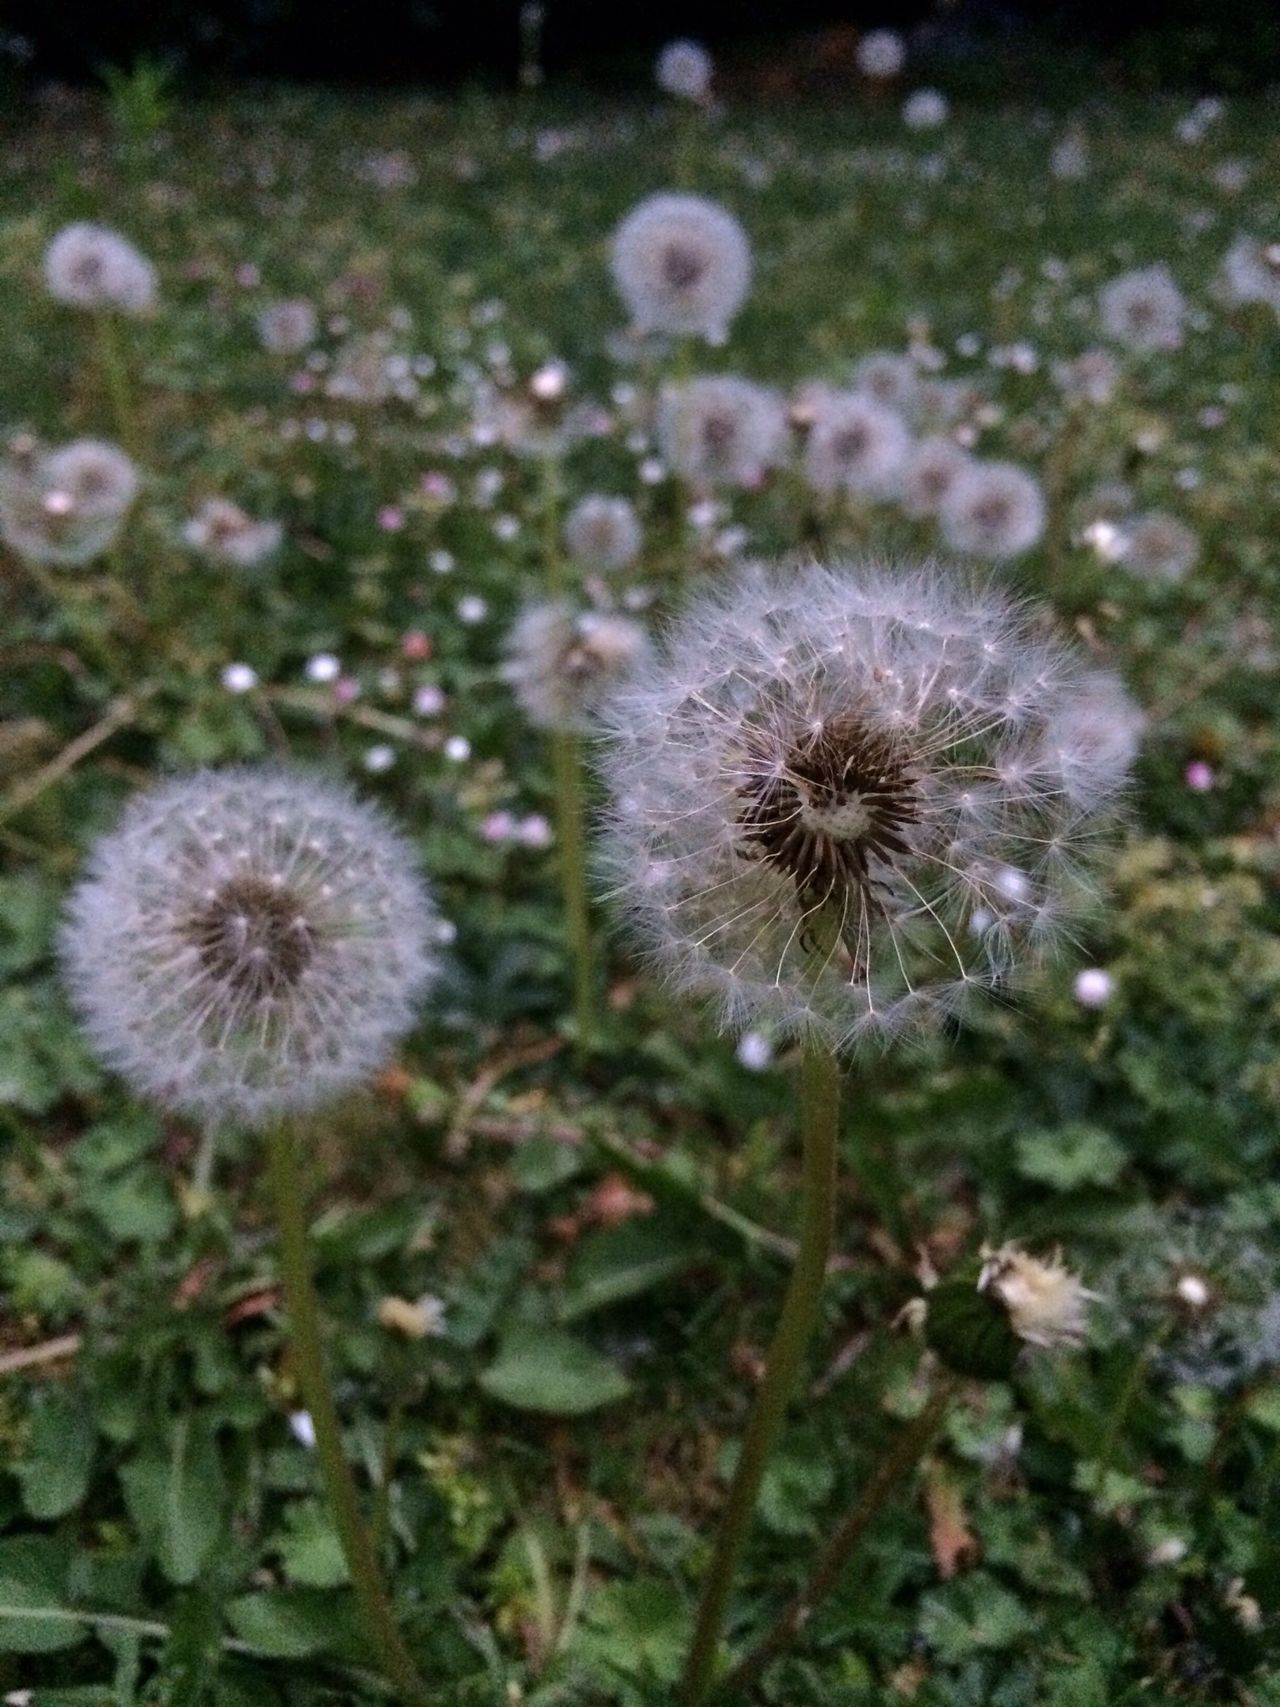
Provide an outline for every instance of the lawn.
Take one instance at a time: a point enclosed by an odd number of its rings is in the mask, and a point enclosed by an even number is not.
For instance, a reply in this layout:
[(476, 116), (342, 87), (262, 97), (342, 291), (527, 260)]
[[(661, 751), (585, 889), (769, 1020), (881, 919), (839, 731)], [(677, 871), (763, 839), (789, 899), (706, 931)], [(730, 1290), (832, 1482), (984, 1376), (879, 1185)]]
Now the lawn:
[[(347, 97), (274, 89), (146, 117), (67, 95), (8, 121), (0, 186), (0, 423), (17, 485), (40, 450), (88, 436), (122, 444), (141, 474), (125, 523), (78, 563), (0, 547), (0, 1692), (42, 1706), (248, 1707), (389, 1699), (329, 1513), (286, 1314), (262, 1140), (249, 1121), (215, 1130), (130, 1090), (84, 1041), (58, 967), (57, 924), (89, 849), (155, 779), (240, 762), (303, 765), (386, 809), (433, 888), (439, 969), (412, 1029), (371, 1083), (298, 1126), (306, 1215), (345, 1450), (405, 1644), (434, 1704), (655, 1707), (674, 1699), (728, 1484), (796, 1247), (799, 1047), (766, 1004), (729, 1028), (640, 954), (589, 850), (590, 960), (562, 900), (580, 784), (591, 841), (602, 797), (593, 727), (567, 737), (538, 726), (506, 651), (520, 605), (549, 583), (605, 620), (662, 630), (695, 589), (734, 585), (741, 561), (951, 562), (957, 538), (883, 490), (814, 491), (803, 448), (833, 391), (879, 351), (896, 420), (1034, 477), (1041, 509), (1026, 548), (970, 559), (985, 584), (1047, 609), (1091, 670), (1115, 671), (1142, 717), (1126, 811), (1092, 857), (1099, 892), (1062, 947), (989, 1001), (846, 1060), (834, 1247), (802, 1392), (769, 1465), (731, 1602), (721, 1664), (742, 1659), (806, 1582), (819, 1549), (872, 1488), (866, 1533), (805, 1626), (738, 1699), (820, 1707), (1280, 1702), (1272, 1612), (1280, 1595), (1280, 165), (1274, 105), (1101, 97), (1075, 111), (957, 104), (936, 128), (904, 125), (897, 97), (823, 109), (445, 97)], [(678, 184), (728, 208), (750, 240), (752, 279), (723, 343), (634, 337), (609, 273), (609, 237), (639, 199)], [(946, 1373), (911, 1325), (913, 1299), (974, 1299), (982, 1250), (1012, 1242), (1080, 1277), (1089, 1321), (982, 1378)], [(765, 385), (774, 439), (742, 478), (675, 468), (654, 397), (715, 372)], [(41, 271), (49, 241), (76, 220), (121, 231), (156, 269), (149, 313), (96, 315), (54, 299)], [(608, 571), (564, 553), (564, 517), (589, 492), (629, 499), (642, 536), (635, 561)], [(1158, 347), (1108, 334), (1098, 292), (1129, 271), (1160, 266), (1182, 295)], [(296, 350), (264, 347), (263, 310), (299, 298), (316, 311)], [(1223, 260), (1241, 237), (1253, 242), (1255, 299)]]

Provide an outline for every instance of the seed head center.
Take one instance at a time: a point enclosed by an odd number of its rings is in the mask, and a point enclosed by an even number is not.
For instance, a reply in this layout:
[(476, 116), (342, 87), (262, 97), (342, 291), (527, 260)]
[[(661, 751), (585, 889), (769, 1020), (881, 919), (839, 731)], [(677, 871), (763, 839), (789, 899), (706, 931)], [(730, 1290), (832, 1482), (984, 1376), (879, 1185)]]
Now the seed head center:
[(800, 784), (797, 789), (800, 803), (799, 816), (805, 828), (838, 842), (855, 842), (863, 838), (874, 823), (873, 807), (857, 789), (823, 796)]
[(192, 919), (188, 934), (208, 973), (240, 995), (255, 1001), (281, 995), (296, 984), (314, 957), (314, 934), (297, 897), (281, 886), (257, 876), (237, 876), (225, 883)]

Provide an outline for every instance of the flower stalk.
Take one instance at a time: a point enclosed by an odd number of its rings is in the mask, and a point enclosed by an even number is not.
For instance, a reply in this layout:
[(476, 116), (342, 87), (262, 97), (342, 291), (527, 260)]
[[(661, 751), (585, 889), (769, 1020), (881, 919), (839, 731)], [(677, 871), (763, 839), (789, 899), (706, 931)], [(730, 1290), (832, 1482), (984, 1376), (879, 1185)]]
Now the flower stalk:
[(798, 1253), (768, 1356), (764, 1375), (734, 1473), (713, 1556), (703, 1587), (697, 1621), (679, 1696), (681, 1707), (699, 1707), (712, 1690), (718, 1649), (733, 1581), (753, 1518), (764, 1473), (802, 1370), (804, 1356), (819, 1319), (821, 1295), (831, 1248), (838, 1144), (839, 1070), (834, 1056), (819, 1045), (805, 1049), (802, 1066), (803, 1191)]

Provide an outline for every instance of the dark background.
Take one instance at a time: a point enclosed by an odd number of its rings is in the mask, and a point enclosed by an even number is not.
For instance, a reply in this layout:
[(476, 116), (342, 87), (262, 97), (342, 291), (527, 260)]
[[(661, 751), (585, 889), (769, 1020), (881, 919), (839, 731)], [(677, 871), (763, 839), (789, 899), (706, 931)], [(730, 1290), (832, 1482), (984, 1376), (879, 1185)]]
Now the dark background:
[[(1091, 65), (1109, 85), (1258, 89), (1280, 81), (1280, 0), (1038, 0), (946, 0), (924, 5), (883, 0), (844, 6), (807, 0), (652, 0), (546, 0), (541, 55), (549, 81), (603, 88), (646, 88), (648, 64), (660, 44), (678, 34), (703, 40), (730, 71), (767, 63), (793, 73), (801, 93), (822, 82), (823, 57), (843, 68), (859, 30), (888, 24), (912, 33), (911, 82), (980, 83), (999, 66), (995, 86), (1007, 89), (1010, 63), (1028, 84), (1053, 81), (1054, 67)], [(114, 0), (12, 0), (0, 16), (0, 46), (28, 80), (91, 81), (106, 63), (128, 68), (142, 56), (161, 63), (191, 85), (241, 77), (393, 84), (514, 83), (519, 62), (519, 0)]]

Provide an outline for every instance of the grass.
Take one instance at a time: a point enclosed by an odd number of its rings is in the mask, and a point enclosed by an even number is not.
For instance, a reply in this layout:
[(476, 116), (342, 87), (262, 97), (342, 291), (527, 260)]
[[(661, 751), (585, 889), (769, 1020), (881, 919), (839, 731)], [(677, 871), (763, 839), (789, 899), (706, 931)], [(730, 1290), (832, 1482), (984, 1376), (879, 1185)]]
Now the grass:
[[(10, 137), (0, 189), (0, 422), (53, 440), (118, 431), (91, 325), (42, 293), (39, 257), (61, 224), (88, 217), (124, 230), (158, 267), (161, 311), (119, 328), (145, 488), (114, 559), (34, 588), (12, 553), (0, 558), (0, 1282), (0, 1684), (46, 1703), (279, 1704), (383, 1700), (297, 1417), (261, 1153), (228, 1138), (207, 1193), (191, 1190), (197, 1135), (141, 1107), (93, 1063), (70, 1020), (51, 959), (57, 908), (88, 844), (148, 778), (181, 766), (287, 754), (353, 774), (407, 826), (458, 934), (439, 999), (375, 1088), (308, 1133), (311, 1230), (349, 1456), (379, 1532), (406, 1640), (437, 1702), (656, 1705), (672, 1700), (726, 1482), (786, 1274), (799, 1174), (790, 1050), (751, 1072), (694, 1006), (665, 1000), (596, 915), (601, 991), (590, 1049), (577, 1050), (554, 852), (484, 833), (492, 814), (555, 819), (550, 751), (520, 720), (497, 670), (504, 630), (542, 572), (540, 462), (464, 438), (476, 369), (523, 378), (553, 356), (616, 418), (648, 377), (608, 353), (621, 319), (604, 264), (608, 231), (688, 150), (695, 184), (739, 214), (754, 244), (757, 277), (727, 346), (693, 360), (786, 386), (915, 339), (986, 390), (978, 449), (1037, 470), (1054, 499), (1050, 541), (999, 574), (1051, 605), (1098, 658), (1121, 669), (1148, 716), (1131, 823), (1108, 868), (1109, 899), (1074, 956), (951, 1038), (856, 1064), (848, 1076), (837, 1252), (807, 1391), (769, 1473), (730, 1620), (734, 1658), (763, 1636), (926, 1396), (918, 1343), (890, 1325), (920, 1289), (917, 1262), (962, 1269), (985, 1240), (1056, 1246), (1098, 1294), (1087, 1348), (1023, 1362), (1010, 1382), (966, 1383), (921, 1466), (872, 1522), (837, 1590), (766, 1674), (759, 1699), (786, 1704), (1280, 1702), (1268, 1614), (1280, 1592), (1280, 1327), (1277, 1322), (1280, 766), (1275, 619), (1280, 528), (1280, 333), (1270, 310), (1223, 307), (1211, 283), (1234, 234), (1280, 235), (1280, 152), (1269, 107), (1240, 99), (1192, 142), (1174, 133), (1185, 104), (1108, 102), (1077, 114), (962, 107), (939, 133), (909, 134), (890, 107), (725, 113), (691, 138), (669, 112), (461, 98), (356, 100), (278, 90), (177, 109), (163, 132), (120, 140), (94, 104), (52, 105)], [(1124, 359), (1116, 396), (1069, 428), (1051, 366), (1097, 342), (1093, 293), (1112, 275), (1164, 259), (1198, 316), (1176, 354)], [(322, 349), (385, 331), (419, 392), (364, 409), (297, 389), (298, 362), (264, 354), (253, 327), (264, 301), (298, 293), (323, 309)], [(575, 445), (562, 471), (567, 497), (595, 488), (635, 496), (659, 610), (679, 580), (725, 570), (687, 529), (673, 482), (644, 483), (624, 425)], [(1195, 529), (1199, 563), (1168, 589), (1126, 575), (1079, 539), (1079, 503), (1113, 480)], [(253, 578), (202, 566), (180, 540), (183, 521), (214, 493), (285, 524), (280, 556)], [(758, 553), (794, 551), (805, 522), (793, 483), (721, 496)], [(898, 557), (937, 549), (932, 530), (884, 505), (839, 520), (829, 547)], [(1048, 174), (1049, 150), (1074, 118), (1087, 130), (1091, 170), (1077, 183)], [(441, 1299), (445, 1332), (411, 1338), (386, 1300)], [(343, 699), (304, 673), (313, 655), (333, 652), (359, 695)], [(1111, 1000), (1086, 1010), (1071, 991), (1076, 964), (1107, 969)], [(229, 664), (250, 664), (258, 686), (229, 693)], [(1250, 167), (1240, 190), (1214, 179), (1226, 160)]]

